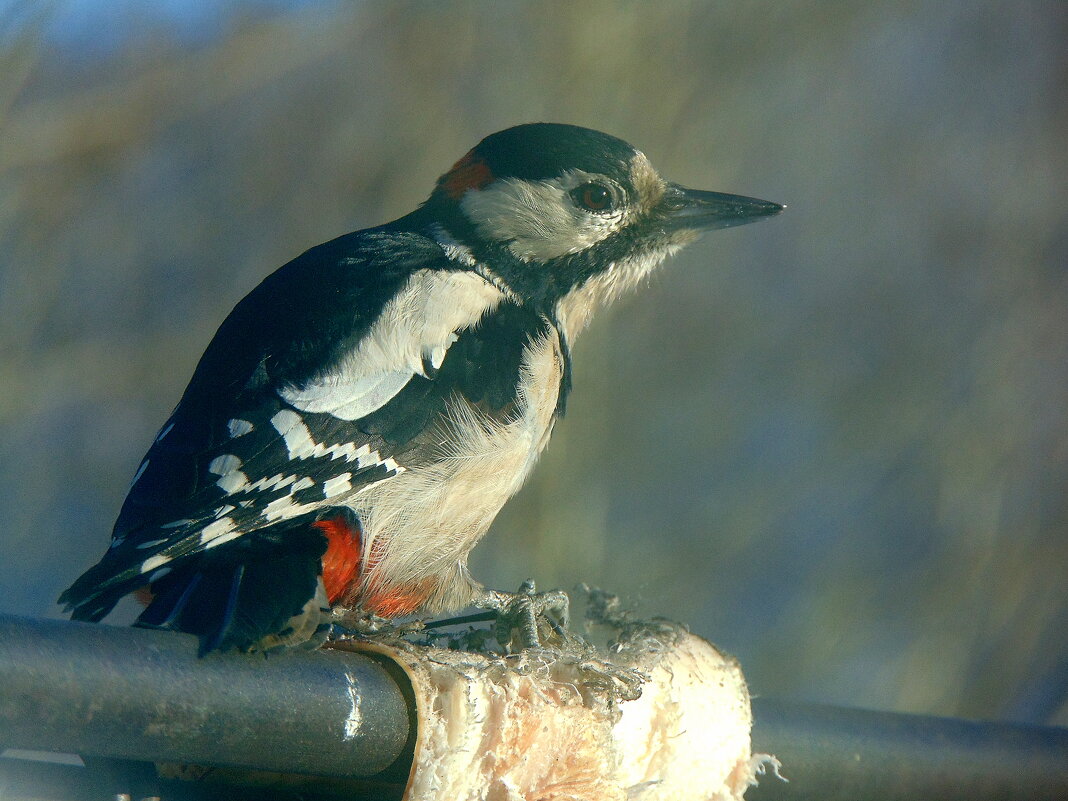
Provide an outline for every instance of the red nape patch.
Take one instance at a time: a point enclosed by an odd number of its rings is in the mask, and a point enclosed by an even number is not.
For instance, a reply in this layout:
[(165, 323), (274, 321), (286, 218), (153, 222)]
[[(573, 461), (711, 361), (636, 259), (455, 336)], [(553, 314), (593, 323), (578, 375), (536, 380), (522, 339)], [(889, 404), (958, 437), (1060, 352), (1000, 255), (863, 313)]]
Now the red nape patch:
[(329, 603), (333, 605), (346, 593), (359, 576), (362, 558), (362, 532), (345, 518), (337, 517), (314, 522), (312, 526), (320, 530), (327, 537), (328, 545), (326, 553), (322, 556), (322, 576)]
[(451, 199), (459, 199), (468, 189), (480, 189), (493, 181), (494, 177), (488, 165), (471, 151), (455, 164), (447, 174), (440, 180), (440, 186)]

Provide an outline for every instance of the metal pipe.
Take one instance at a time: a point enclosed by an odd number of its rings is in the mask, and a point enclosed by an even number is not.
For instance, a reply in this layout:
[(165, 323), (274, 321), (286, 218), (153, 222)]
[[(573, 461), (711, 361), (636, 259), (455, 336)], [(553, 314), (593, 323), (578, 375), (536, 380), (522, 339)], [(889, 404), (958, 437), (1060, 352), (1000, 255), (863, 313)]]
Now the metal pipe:
[(756, 699), (754, 703), (753, 751), (773, 754), (781, 760), (788, 784), (766, 775), (746, 796), (747, 801), (788, 801), (792, 799), (819, 799), (823, 801), (918, 801), (925, 799), (983, 801), (1046, 799), (1068, 799), (1068, 729), (973, 721)]
[(364, 777), (386, 770), (402, 753), (413, 729), (402, 681), (380, 663), (362, 655), (335, 651), (295, 652), (268, 655), (214, 654), (198, 659), (196, 637), (151, 630), (0, 616), (0, 747), (36, 749), (137, 760), (235, 766), (259, 770), (341, 777)]
[[(379, 773), (401, 757), (413, 731), (404, 679), (384, 665), (362, 655), (333, 651), (297, 651), (264, 657), (214, 654), (198, 660), (196, 638), (165, 632), (0, 616), (0, 747), (39, 749), (153, 762), (182, 762), (334, 777), (361, 777)], [(788, 784), (767, 775), (745, 795), (749, 801), (812, 798), (855, 801), (1029, 799), (1068, 798), (1068, 730), (909, 715), (755, 699), (754, 750), (779, 756)]]

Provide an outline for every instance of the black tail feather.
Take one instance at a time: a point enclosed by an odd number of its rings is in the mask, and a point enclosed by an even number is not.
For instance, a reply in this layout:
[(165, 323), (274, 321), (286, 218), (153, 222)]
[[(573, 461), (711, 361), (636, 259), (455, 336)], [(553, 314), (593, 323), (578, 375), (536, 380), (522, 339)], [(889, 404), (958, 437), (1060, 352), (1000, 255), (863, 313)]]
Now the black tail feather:
[[(173, 604), (165, 601), (153, 605), (160, 613), (165, 612), (166, 616), (163, 620), (152, 624), (157, 628), (176, 629), (179, 615), (183, 612), (187, 603), (203, 578), (203, 574), (198, 571), (192, 575), (183, 589), (180, 585), (175, 585), (175, 590), (181, 590)], [(148, 610), (139, 617), (139, 622), (144, 620), (149, 611)], [(167, 597), (161, 593), (155, 598)]]
[(59, 596), (58, 602), (66, 607), (73, 620), (89, 622), (97, 622), (107, 616), (121, 599), (135, 590), (146, 582), (129, 581), (117, 583), (107, 586), (109, 579), (126, 565), (115, 567), (110, 550), (101, 561), (88, 570)]
[(241, 587), (245, 572), (244, 564), (237, 566), (233, 571), (230, 581), (230, 588), (226, 598), (226, 604), (221, 613), (215, 633), (208, 637), (202, 637), (200, 651), (201, 656), (219, 648), (225, 641), (234, 621), (235, 614), (237, 610)]
[(306, 536), (290, 538), (285, 548), (255, 549), (237, 549), (212, 563), (205, 557), (191, 560), (189, 566), (181, 566), (151, 585), (153, 599), (134, 625), (161, 628), (195, 634), (201, 638), (200, 655), (216, 650), (249, 650), (266, 637), (284, 634), (292, 618), (301, 614), (306, 604), (316, 595), (326, 541), (322, 535), (312, 529)]

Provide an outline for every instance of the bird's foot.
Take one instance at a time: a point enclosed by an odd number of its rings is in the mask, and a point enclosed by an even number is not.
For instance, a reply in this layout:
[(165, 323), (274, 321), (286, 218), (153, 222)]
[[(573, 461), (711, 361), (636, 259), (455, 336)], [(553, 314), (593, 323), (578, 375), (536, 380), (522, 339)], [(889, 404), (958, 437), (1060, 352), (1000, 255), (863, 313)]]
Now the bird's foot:
[(334, 606), (330, 612), (330, 620), (336, 630), (354, 634), (375, 633), (381, 630), (390, 622), (357, 607), (350, 607)]
[(393, 619), (382, 617), (358, 608), (335, 607), (330, 611), (331, 629), (330, 640), (339, 641), (356, 638), (388, 638), (399, 637), (423, 630), (424, 624), (421, 620), (398, 622)]
[[(514, 593), (483, 589), (472, 601), (472, 606), (485, 611), (435, 620), (409, 620), (401, 622), (376, 616), (363, 610), (336, 608), (332, 611), (333, 629), (330, 642), (337, 644), (348, 640), (375, 641), (402, 647), (435, 647), (455, 651), (466, 651), (502, 660), (510, 669), (523, 673), (541, 673), (566, 677), (585, 694), (615, 702), (637, 699), (648, 676), (639, 670), (613, 661), (580, 635), (570, 630), (570, 597), (563, 591), (538, 592), (534, 580), (528, 580)], [(604, 594), (604, 598), (590, 598), (601, 603), (596, 609), (595, 621), (619, 627), (627, 616), (619, 610), (615, 597)], [(491, 622), (491, 627), (468, 625)], [(466, 625), (463, 631), (447, 631)]]
[(569, 596), (561, 590), (538, 593), (533, 579), (527, 579), (514, 594), (485, 588), (472, 602), (475, 607), (491, 611), (495, 614), (494, 635), (501, 646), (510, 651), (542, 648), (546, 646), (566, 647), (582, 640), (570, 632)]

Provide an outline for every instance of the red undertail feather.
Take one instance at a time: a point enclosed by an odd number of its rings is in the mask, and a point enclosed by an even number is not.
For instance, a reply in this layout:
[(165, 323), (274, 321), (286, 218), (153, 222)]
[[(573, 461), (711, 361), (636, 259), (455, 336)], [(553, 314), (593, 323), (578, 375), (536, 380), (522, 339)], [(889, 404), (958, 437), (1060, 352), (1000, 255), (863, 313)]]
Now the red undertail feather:
[(425, 603), (430, 593), (428, 588), (421, 586), (393, 588), (386, 590), (378, 590), (373, 588), (361, 599), (360, 604), (362, 608), (380, 617), (387, 618), (399, 617), (411, 614), (419, 610)]
[(388, 542), (387, 536), (375, 540), (371, 547), (368, 570), (373, 574), (357, 602), (361, 608), (383, 618), (399, 617), (415, 613), (423, 607), (436, 585), (436, 581), (431, 579), (399, 585), (384, 585), (374, 577), (373, 572)]
[[(377, 587), (372, 580), (371, 585), (358, 595), (357, 586), (361, 579), (363, 568), (372, 567), (376, 560), (373, 552), (370, 558), (370, 565), (364, 565), (362, 557), (362, 533), (357, 525), (345, 517), (334, 517), (311, 524), (326, 536), (328, 544), (327, 549), (322, 558), (322, 576), (329, 603), (348, 602), (355, 601), (362, 609), (384, 618), (400, 617), (416, 612), (424, 605), (432, 590), (432, 586), (427, 586), (423, 583), (398, 587)], [(383, 541), (375, 541), (380, 546)]]
[(142, 605), (146, 607), (151, 604), (155, 597), (150, 584), (146, 584), (134, 590), (133, 594), (136, 600)]
[(362, 558), (362, 533), (358, 528), (344, 518), (338, 517), (318, 521), (312, 524), (326, 536), (328, 543), (327, 549), (322, 558), (322, 576), (329, 603), (332, 605), (342, 598), (359, 578)]

